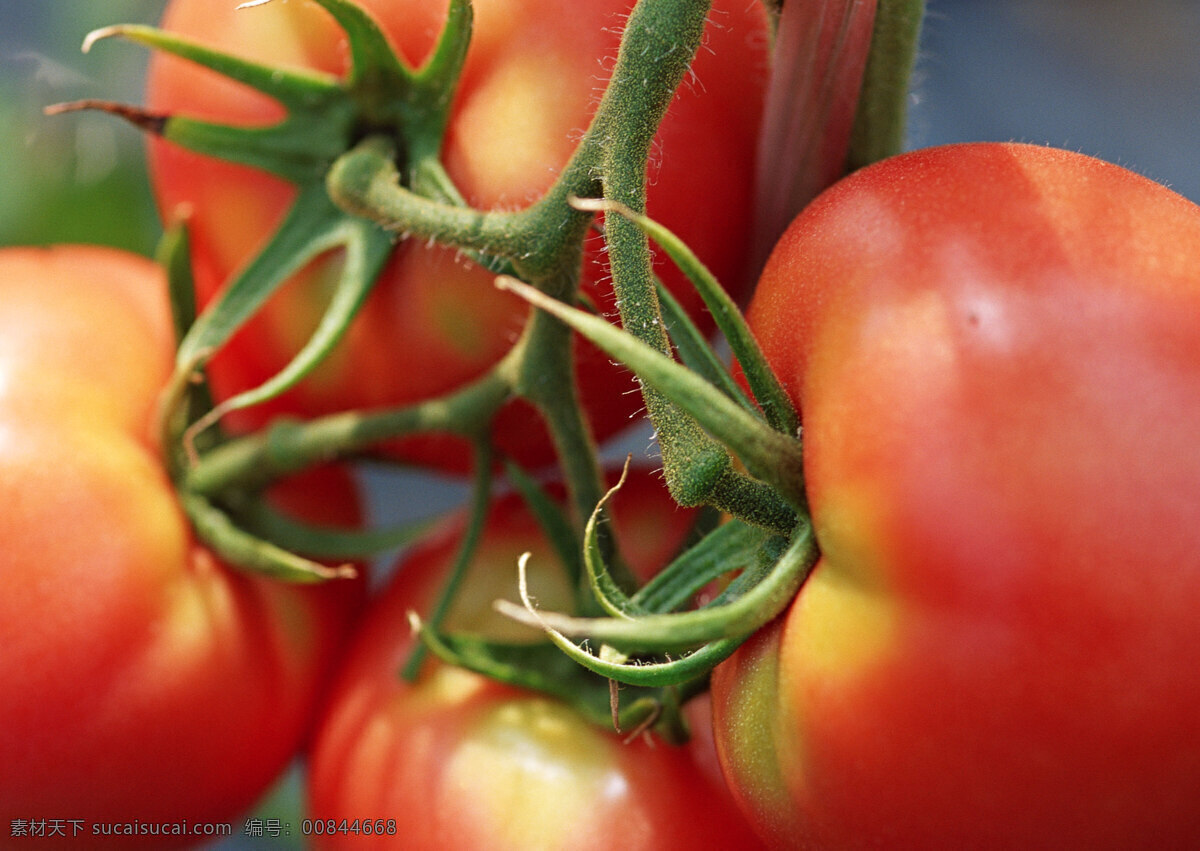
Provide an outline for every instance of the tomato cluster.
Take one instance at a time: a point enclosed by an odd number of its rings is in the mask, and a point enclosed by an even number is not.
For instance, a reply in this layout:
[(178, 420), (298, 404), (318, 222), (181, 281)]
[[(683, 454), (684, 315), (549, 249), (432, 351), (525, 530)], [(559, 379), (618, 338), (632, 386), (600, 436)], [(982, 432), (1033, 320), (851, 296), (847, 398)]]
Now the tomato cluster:
[[(756, 176), (771, 173), (759, 128), (786, 125), (785, 96), (767, 87), (788, 61), (778, 3), (682, 0), (301, 0), (249, 3), (171, 0), (159, 29), (108, 30), (155, 47), (145, 109), (102, 105), (151, 132), (148, 163), (167, 236), (162, 262), (84, 245), (0, 249), (0, 830), (64, 847), (198, 844), (201, 828), (242, 818), (288, 765), (300, 765), (304, 799), (293, 820), (252, 818), (246, 831), (297, 836), (319, 848), (525, 848), (1186, 847), (1200, 832), (1200, 652), (1192, 627), (1200, 586), (1200, 207), (1132, 172), (1081, 154), (1022, 144), (972, 143), (877, 156), (801, 206), (750, 290)], [(395, 535), (370, 519), (360, 461), (474, 475), (471, 507)], [(814, 59), (875, 98), (881, 62), (909, 70), (889, 33), (900, 4), (877, 4), (845, 5), (842, 34), (864, 67), (839, 67), (813, 38)], [(664, 471), (610, 471), (596, 451), (644, 407), (662, 442)], [(338, 313), (373, 251), (379, 267), (314, 367), (243, 409), (235, 402), (288, 374)], [(795, 109), (826, 110), (819, 171), (861, 155), (847, 138), (854, 105), (814, 103), (815, 85)], [(704, 340), (718, 326), (738, 363), (727, 367)], [(854, 134), (879, 117), (860, 108)]]
[[(170, 394), (176, 341), (163, 272), (148, 260), (101, 248), (67, 247), (0, 251), (0, 491), (7, 508), (0, 523), (5, 695), (0, 708), (0, 812), (6, 825), (66, 824), (39, 839), (74, 847), (138, 841), (93, 827), (135, 821), (145, 825), (228, 822), (251, 805), (314, 735), (311, 826), (347, 819), (402, 847), (495, 847), (499, 828), (519, 847), (553, 847), (593, 822), (592, 847), (658, 847), (713, 833), (743, 846), (751, 836), (723, 786), (710, 748), (669, 749), (599, 731), (565, 705), (468, 679), (430, 660), (416, 685), (404, 687), (397, 669), (412, 647), (406, 610), (430, 605), (418, 568), (406, 565), (359, 625), (366, 584), (362, 578), (305, 587), (245, 572), (207, 544), (175, 490), (183, 487), (162, 418)], [(589, 121), (615, 57), (631, 0), (570, 3), (475, 0), (472, 36), (441, 148), (447, 174), (471, 207), (513, 210), (535, 201), (561, 172)], [(306, 416), (400, 405), (441, 395), (477, 377), (513, 346), (530, 308), (491, 286), (493, 274), (454, 250), (413, 242), (398, 245), (348, 336), (308, 381), (232, 424), (247, 430), (282, 414)], [(698, 83), (681, 91), (656, 139), (654, 213), (676, 224), (724, 277), (737, 278), (748, 239), (755, 139), (767, 69), (765, 12), (748, 4), (722, 3), (696, 70)], [(148, 165), (165, 224), (187, 220), (194, 283), (201, 309), (264, 244), (296, 193), (286, 182), (247, 166), (230, 164), (155, 138)], [(232, 2), (173, 0), (163, 14), (163, 30), (260, 62), (337, 77), (348, 73), (347, 37), (316, 3), (279, 3), (251, 12)], [(279, 371), (311, 332), (326, 304), (341, 262), (331, 251), (297, 274), (208, 365), (209, 388), (220, 399), (257, 385)], [(159, 55), (148, 72), (148, 110), (264, 126), (280, 119), (278, 103), (179, 57)], [(593, 432), (602, 439), (625, 427), (639, 406), (630, 376), (581, 343), (574, 361)], [(307, 520), (346, 527), (361, 523), (359, 497), (343, 470), (317, 470), (289, 480), (277, 503)], [(430, 52), (447, 15), (445, 2), (361, 2), (402, 59), (416, 65)], [(657, 484), (634, 484), (654, 518), (626, 524), (647, 538), (641, 565), (665, 561), (689, 524)], [(546, 465), (554, 456), (539, 420), (516, 400), (500, 413), (492, 432), (498, 449), (528, 465)], [(478, 556), (497, 585), (512, 586), (517, 552), (493, 553), (495, 536), (538, 549), (537, 525), (501, 516)], [(579, 261), (586, 296), (602, 312), (614, 309), (596, 235)], [(436, 466), (465, 469), (470, 455), (438, 438), (409, 441), (400, 453)], [(471, 760), (492, 736), (492, 768), (523, 747), (540, 752), (524, 776), (489, 776)], [(449, 830), (462, 806), (491, 797), (493, 822)], [(463, 776), (440, 789), (426, 784), (455, 750), (464, 754)], [(693, 315), (700, 301), (680, 274), (662, 267), (669, 284)], [(407, 736), (437, 738), (438, 748), (392, 761)], [(477, 729), (453, 713), (471, 691), (485, 727)], [(721, 161), (702, 201), (693, 197), (694, 175)], [(676, 820), (694, 794), (709, 812), (699, 820)], [(336, 846), (343, 831), (311, 830), (312, 841)], [(527, 811), (515, 827), (494, 821), (516, 805)], [(379, 691), (379, 705), (355, 705), (367, 688)], [(395, 723), (392, 743), (373, 740), (384, 723)], [(171, 831), (153, 830), (140, 840), (165, 845)], [(342, 644), (354, 629), (356, 651), (342, 661)], [(342, 685), (331, 695), (325, 685), (336, 665)]]

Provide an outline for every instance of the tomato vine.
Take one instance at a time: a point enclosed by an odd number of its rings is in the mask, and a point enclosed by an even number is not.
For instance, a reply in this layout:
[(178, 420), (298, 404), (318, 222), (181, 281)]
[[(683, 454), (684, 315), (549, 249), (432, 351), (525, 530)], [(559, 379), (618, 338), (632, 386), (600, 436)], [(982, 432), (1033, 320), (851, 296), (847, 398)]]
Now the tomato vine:
[[(493, 486), (492, 424), (502, 408), (516, 397), (533, 405), (548, 428), (570, 497), (576, 548), (587, 545), (589, 571), (578, 575), (577, 615), (592, 616), (581, 622), (531, 610), (511, 614), (544, 628), (578, 660), (608, 677), (660, 683), (702, 681), (713, 664), (786, 604), (818, 555), (807, 514), (797, 417), (749, 335), (731, 298), (682, 242), (645, 215), (652, 142), (703, 41), (711, 4), (702, 0), (638, 0), (625, 22), (615, 66), (590, 123), (557, 179), (537, 201), (517, 211), (476, 210), (467, 203), (440, 161), (451, 103), (472, 38), (473, 10), (470, 0), (453, 0), (434, 50), (420, 67), (411, 67), (396, 53), (376, 21), (352, 0), (316, 0), (340, 26), (349, 46), (349, 70), (344, 78), (259, 64), (147, 26), (111, 26), (90, 35), (84, 47), (117, 36), (207, 67), (273, 98), (287, 113), (276, 125), (245, 127), (87, 100), (55, 109), (100, 108), (190, 151), (266, 170), (298, 187), (289, 212), (264, 249), (237, 275), (219, 299), (181, 327), (169, 445), (181, 447), (175, 466), (177, 483), (201, 535), (250, 569), (305, 577), (284, 548), (255, 534), (283, 535), (279, 525), (267, 522), (255, 494), (280, 477), (334, 459), (354, 459), (402, 436), (436, 432), (460, 435), (473, 446), (478, 514)], [(515, 345), (482, 376), (436, 398), (386, 410), (349, 410), (300, 421), (283, 419), (242, 437), (226, 434), (220, 424), (231, 412), (270, 400), (304, 380), (345, 336), (397, 240), (426, 240), (448, 245), (499, 276), (497, 285), (535, 304)], [(604, 512), (601, 465), (572, 374), (572, 334), (581, 333), (635, 371), (661, 451), (666, 483), (680, 505), (712, 507), (758, 531), (758, 564), (702, 611), (670, 613), (690, 603), (678, 595), (638, 597), (614, 541), (592, 515)], [(841, 147), (824, 152), (820, 183), (897, 149), (922, 2), (891, 1), (850, 5), (828, 24), (854, 47), (809, 55), (809, 73), (852, 84), (838, 99), (859, 105)], [(337, 288), (313, 334), (286, 367), (260, 386), (214, 404), (204, 385), (195, 383), (210, 360), (295, 272), (311, 259), (337, 247), (345, 258)], [(702, 293), (748, 379), (751, 401), (656, 279), (651, 239), (665, 250)], [(580, 259), (599, 212), (604, 214), (603, 234), (622, 331), (579, 305)], [(804, 9), (768, 3), (775, 39), (790, 38)], [(714, 536), (664, 572), (685, 582), (691, 564), (722, 545)], [(597, 639), (626, 660), (600, 665), (572, 642)], [(423, 625), (429, 646), (451, 656), (436, 613)], [(647, 676), (678, 645), (692, 648), (686, 662), (665, 662), (661, 674)], [(186, 241), (181, 241), (170, 265), (184, 278)], [(616, 605), (633, 626), (596, 617)], [(474, 547), (468, 534), (458, 564), (469, 562)], [(451, 578), (440, 611), (455, 593)]]

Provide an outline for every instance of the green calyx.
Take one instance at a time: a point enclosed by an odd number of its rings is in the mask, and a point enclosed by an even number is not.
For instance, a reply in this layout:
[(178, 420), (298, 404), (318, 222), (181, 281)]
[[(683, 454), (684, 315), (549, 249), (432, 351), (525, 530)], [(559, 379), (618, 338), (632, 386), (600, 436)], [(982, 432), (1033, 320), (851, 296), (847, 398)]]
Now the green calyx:
[[(226, 286), (220, 298), (197, 314), (188, 255), (186, 223), (175, 223), (164, 239), (161, 259), (168, 270), (178, 338), (176, 369), (162, 412), (166, 462), (197, 533), (223, 558), (256, 573), (303, 583), (348, 575), (348, 569), (331, 570), (291, 550), (316, 556), (357, 557), (407, 541), (421, 524), (402, 529), (360, 532), (320, 529), (288, 521), (270, 511), (260, 494), (273, 481), (331, 459), (351, 455), (385, 439), (451, 422), (450, 431), (479, 434), (511, 391), (510, 367), (503, 363), (453, 399), (365, 416), (354, 412), (305, 424), (278, 423), (265, 433), (231, 442), (216, 427), (227, 413), (271, 399), (303, 380), (337, 345), (370, 292), (397, 240), (394, 234), (335, 205), (324, 188), (330, 167), (365, 136), (385, 140), (407, 186), (440, 203), (462, 203), (437, 159), (470, 36), (473, 16), (469, 0), (451, 0), (445, 27), (430, 58), (419, 68), (410, 68), (395, 54), (382, 30), (351, 0), (316, 0), (346, 33), (351, 63), (344, 79), (313, 71), (277, 68), (238, 57), (148, 26), (114, 26), (95, 31), (83, 43), (85, 53), (101, 40), (119, 37), (200, 65), (272, 98), (285, 109), (285, 117), (274, 125), (245, 127), (204, 121), (180, 114), (154, 114), (135, 107), (99, 101), (84, 101), (48, 108), (50, 114), (91, 108), (109, 112), (156, 136), (200, 154), (262, 170), (293, 183), (298, 193), (283, 221), (264, 248)], [(215, 405), (202, 378), (206, 364), (290, 277), (322, 253), (341, 251), (341, 273), (328, 305), (313, 334), (282, 371), (260, 386)]]
[(197, 431), (214, 424), (223, 414), (273, 398), (301, 381), (338, 343), (369, 292), (395, 244), (392, 234), (334, 205), (325, 189), (326, 177), (335, 160), (371, 134), (390, 140), (408, 184), (439, 200), (458, 200), (437, 159), (448, 119), (449, 107), (470, 38), (473, 11), (466, 0), (451, 2), (447, 24), (430, 59), (420, 69), (411, 69), (394, 53), (380, 27), (359, 7), (348, 0), (317, 0), (345, 31), (350, 51), (350, 68), (344, 79), (310, 71), (285, 70), (243, 59), (150, 27), (118, 26), (95, 31), (83, 44), (87, 51), (99, 40), (118, 36), (196, 63), (269, 96), (287, 110), (281, 122), (265, 127), (243, 127), (198, 120), (184, 115), (151, 115), (133, 108), (86, 102), (57, 108), (102, 108), (193, 152), (260, 169), (294, 183), (299, 192), (284, 221), (265, 248), (227, 287), (222, 297), (203, 313), (179, 345), (177, 368), (195, 370), (224, 345), (288, 278), (322, 253), (343, 249), (346, 264), (329, 308), (310, 340), (281, 373), (259, 388), (226, 401), (198, 425)]
[(377, 133), (393, 138), (405, 153), (406, 171), (412, 176), (428, 165), (425, 160), (436, 157), (448, 122), (449, 108), (470, 39), (473, 14), (468, 0), (451, 0), (447, 23), (432, 55), (420, 69), (409, 68), (392, 49), (380, 28), (360, 7), (348, 0), (316, 0), (335, 20), (347, 36), (351, 64), (344, 79), (309, 70), (284, 69), (240, 58), (155, 28), (136, 25), (107, 26), (88, 35), (84, 43), (85, 53), (103, 39), (118, 37), (188, 60), (267, 95), (287, 110), (281, 122), (267, 127), (241, 127), (197, 120), (181, 115), (153, 115), (134, 108), (91, 101), (80, 104), (85, 108), (104, 108), (197, 153), (262, 169), (301, 186), (321, 182), (333, 161), (363, 137)]
[[(222, 458), (223, 453), (246, 444), (226, 443), (217, 429), (207, 430), (189, 440), (189, 433), (215, 409), (206, 382), (193, 380), (194, 370), (177, 370), (160, 398), (158, 429), (168, 474), (175, 483), (182, 508), (199, 538), (207, 543), (223, 561), (253, 574), (293, 583), (311, 583), (356, 577), (358, 570), (351, 562), (410, 542), (428, 525), (420, 521), (394, 528), (358, 530), (327, 528), (301, 523), (273, 509), (264, 498), (263, 489), (278, 478), (321, 462), (323, 454), (311, 454), (303, 464), (294, 460), (303, 451), (272, 453), (267, 440), (263, 458), (251, 458), (249, 463), (270, 471), (257, 480), (235, 475), (229, 484), (237, 486), (190, 487), (190, 478), (197, 469), (195, 456)], [(157, 258), (166, 273), (176, 337), (182, 341), (197, 320), (187, 230), (181, 224), (168, 229), (161, 240)], [(202, 468), (218, 475), (229, 466), (220, 464)], [(284, 457), (273, 465), (270, 458), (280, 455)], [(322, 561), (338, 562), (331, 567)]]

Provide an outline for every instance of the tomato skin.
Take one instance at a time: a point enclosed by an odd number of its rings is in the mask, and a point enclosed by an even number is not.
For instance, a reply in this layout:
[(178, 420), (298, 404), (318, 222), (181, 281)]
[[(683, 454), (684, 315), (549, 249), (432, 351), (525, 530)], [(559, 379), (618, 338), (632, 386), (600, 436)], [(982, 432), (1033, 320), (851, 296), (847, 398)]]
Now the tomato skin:
[[(382, 841), (349, 835), (323, 838), (320, 848), (365, 846), (413, 849), (595, 849), (754, 848), (754, 837), (729, 798), (713, 755), (705, 705), (688, 704), (697, 711), (694, 741), (682, 748), (639, 740), (626, 745), (615, 735), (586, 723), (565, 705), (429, 660), (412, 686), (397, 676), (413, 645), (406, 613), (427, 611), (453, 558), (463, 528), (461, 518), (406, 554), (392, 583), (364, 618), (319, 732), (310, 760), (310, 800), (313, 819), (395, 819), (396, 834)], [(532, 634), (491, 610), (492, 599), (515, 598), (516, 563), (522, 552), (532, 551), (530, 589), (544, 607), (570, 605), (570, 595), (536, 526), (517, 500), (508, 497), (494, 504), (477, 559), (450, 616), (450, 628), (521, 640)], [(630, 481), (616, 499), (616, 521), (624, 550), (634, 570), (644, 575), (662, 565), (682, 540), (693, 514), (674, 507), (657, 481), (643, 475)]]
[[(0, 250), (0, 504), (0, 574), (5, 590), (0, 596), (0, 815), (8, 832), (12, 820), (72, 819), (60, 843), (73, 848), (136, 843), (139, 835), (93, 836), (92, 824), (207, 823), (234, 819), (260, 795), (302, 744), (339, 645), (364, 597), (362, 581), (303, 588), (250, 578), (226, 567), (193, 538), (163, 467), (154, 424), (157, 400), (173, 365), (173, 339), (161, 271), (148, 260), (107, 248), (66, 247)], [(286, 510), (335, 524), (359, 522), (357, 494), (346, 476), (322, 469), (280, 496)], [(146, 835), (139, 838), (162, 848), (170, 838)]]
[[(1194, 612), (1200, 604), (1200, 454), (1200, 208), (1140, 176), (1085, 156), (1026, 145), (976, 144), (913, 152), (863, 170), (827, 192), (795, 221), (774, 252), (748, 314), (769, 359), (802, 409), (809, 493), (822, 560), (785, 617), (716, 671), (713, 684), (716, 739), (727, 776), (762, 831), (780, 847), (1183, 847), (1200, 834), (1200, 686)], [(738, 724), (746, 707), (768, 719), (757, 731)]]
[[(629, 0), (477, 0), (472, 42), (442, 153), (447, 170), (471, 205), (484, 209), (524, 207), (542, 195), (566, 162), (589, 121), (614, 60)], [(255, 424), (274, 412), (304, 415), (406, 404), (444, 394), (486, 371), (516, 340), (528, 308), (522, 301), (493, 287), (493, 276), (443, 248), (405, 243), (396, 251), (346, 341), (312, 377), (281, 399), (241, 418)], [(650, 178), (649, 212), (688, 240), (730, 288), (739, 289), (749, 226), (757, 129), (765, 87), (767, 56), (766, 19), (759, 4), (719, 0), (695, 69), (698, 82), (682, 87), (656, 140)], [(150, 162), (155, 190), (164, 219), (185, 208), (191, 222), (198, 288), (208, 300), (262, 243), (295, 194), (289, 185), (260, 172), (206, 159), (160, 141), (150, 141)], [(206, 0), (172, 0), (164, 14), (164, 27), (258, 59), (344, 73), (346, 58), (344, 40), (328, 15), (311, 2), (278, 3), (242, 11)], [(325, 261), (290, 284), (213, 363), (213, 380), (222, 396), (256, 386), (279, 370), (306, 339), (328, 297), (334, 263)], [(235, 122), (267, 123), (282, 116), (273, 102), (167, 55), (152, 61), (147, 98), (149, 108)], [(598, 440), (624, 429), (642, 404), (631, 377), (590, 345), (579, 343), (577, 368), (584, 404)], [(411, 64), (426, 57), (445, 19), (446, 3), (423, 0), (362, 0)], [(554, 458), (548, 438), (524, 405), (503, 409), (497, 429), (499, 447), (531, 466)], [(448, 438), (409, 442), (402, 455), (445, 468), (461, 469), (469, 453)], [(584, 271), (584, 289), (608, 316), (616, 313), (598, 240), (592, 239)], [(695, 316), (702, 312), (694, 290), (662, 261), (657, 270)]]

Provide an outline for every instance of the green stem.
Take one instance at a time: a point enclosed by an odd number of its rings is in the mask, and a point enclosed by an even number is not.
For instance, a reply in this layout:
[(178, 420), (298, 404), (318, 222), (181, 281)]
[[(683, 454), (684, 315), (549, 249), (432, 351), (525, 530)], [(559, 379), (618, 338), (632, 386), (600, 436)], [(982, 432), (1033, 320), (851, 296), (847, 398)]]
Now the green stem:
[[(471, 565), (486, 525), (492, 493), (492, 447), (489, 439), (485, 436), (476, 441), (475, 476), (469, 524), (460, 544), (452, 569), (428, 617), (428, 627), (435, 632), (440, 630), (457, 596), (459, 590)], [(417, 642), (404, 667), (401, 676), (410, 682), (415, 680), (428, 650), (424, 642)]]
[(901, 151), (904, 147), (910, 83), (916, 58), (919, 36), (925, 8), (925, 0), (877, 0), (877, 9), (871, 47), (853, 128), (846, 171), (852, 171)]
[[(584, 150), (596, 152), (604, 198), (642, 214), (646, 206), (645, 167), (654, 137), (679, 84), (688, 71), (702, 38), (711, 3), (706, 0), (641, 0), (628, 19), (615, 70), (584, 143)], [(691, 506), (711, 501), (714, 487), (721, 488), (728, 479), (731, 461), (725, 449), (653, 385), (643, 385), (643, 396), (660, 445), (668, 488), (679, 503)], [(648, 240), (640, 228), (624, 216), (608, 218), (606, 232), (616, 300), (624, 329), (666, 356), (672, 351), (656, 293)]]
[(428, 519), (410, 521), (399, 525), (379, 528), (351, 529), (318, 526), (298, 521), (274, 509), (258, 495), (247, 501), (247, 505), (237, 507), (236, 519), (246, 530), (255, 536), (273, 543), (291, 552), (301, 553), (308, 557), (325, 560), (357, 560), (379, 555), (385, 551), (405, 547), (422, 537), (431, 527), (433, 521)]
[(661, 687), (686, 684), (701, 681), (720, 663), (731, 656), (746, 640), (743, 636), (710, 642), (678, 658), (659, 662), (622, 662), (603, 659), (587, 652), (564, 636), (551, 634), (551, 641), (570, 658), (589, 670), (613, 681), (629, 685), (647, 687)]
[(448, 396), (400, 408), (375, 413), (349, 412), (334, 414), (302, 423), (290, 422), (279, 423), (264, 431), (229, 441), (204, 454), (186, 476), (185, 488), (190, 492), (203, 495), (214, 495), (234, 486), (250, 490), (258, 489), (281, 477), (320, 464), (361, 453), (386, 440), (425, 431), (441, 431), (473, 437), (484, 429), (512, 393), (511, 363), (521, 355), (524, 347), (518, 344), (500, 364), (481, 379)]
[[(606, 321), (563, 304), (514, 279), (499, 278), (496, 285), (517, 293), (541, 309), (554, 314), (614, 357), (633, 368), (645, 385), (669, 393), (679, 412), (698, 428), (702, 425), (721, 443), (733, 447), (752, 475), (771, 486), (794, 510), (804, 513), (807, 509), (807, 499), (804, 492), (803, 459), (799, 440), (774, 430), (695, 373)], [(697, 478), (697, 493), (706, 501), (739, 509), (738, 516), (746, 515), (746, 506), (737, 506), (738, 498), (757, 492), (766, 496), (767, 490), (742, 487), (738, 475), (727, 467), (715, 469), (698, 469), (705, 457), (687, 458), (684, 472)], [(769, 516), (777, 514), (779, 500), (774, 499), (759, 509)], [(714, 490), (714, 482), (724, 488), (737, 487), (733, 492)], [(792, 516), (784, 525), (789, 530), (796, 520)], [(744, 518), (756, 523), (752, 515)]]
[(197, 319), (198, 309), (191, 266), (190, 235), (184, 223), (174, 222), (166, 229), (157, 247), (155, 259), (166, 273), (176, 346), (183, 339)]
[[(660, 247), (687, 278), (702, 299), (744, 371), (748, 383), (771, 426), (786, 434), (798, 434), (799, 418), (789, 397), (767, 362), (744, 317), (729, 294), (687, 244), (664, 226), (647, 216), (638, 214), (618, 202), (592, 199), (577, 199), (573, 204), (580, 209), (603, 210), (629, 219)], [(671, 296), (659, 287), (660, 299)], [(736, 393), (726, 391), (726, 395), (736, 398)]]
[(551, 545), (569, 580), (571, 587), (578, 587), (583, 573), (581, 540), (571, 511), (551, 496), (539, 481), (515, 463), (510, 460), (505, 463), (505, 475), (507, 480), (521, 496), (526, 507), (537, 522), (543, 538)]
[(326, 187), (331, 200), (348, 213), (375, 221), (383, 227), (410, 236), (436, 241), (514, 260), (527, 252), (528, 235), (512, 223), (519, 214), (492, 213), (424, 197), (404, 187), (395, 162), (395, 148), (390, 140), (382, 136), (372, 136), (336, 160), (326, 177)]
[[(779, 483), (773, 486), (730, 469), (714, 482), (709, 501), (710, 505), (728, 514), (760, 527), (785, 533), (793, 529), (797, 521), (796, 509), (787, 502), (782, 494), (789, 493), (799, 508), (804, 508), (802, 484), (790, 477), (786, 484), (787, 490), (778, 489)], [(788, 454), (794, 449), (794, 444), (788, 446)], [(800, 463), (797, 457), (796, 466)]]
[(736, 520), (732, 520), (718, 526), (660, 571), (634, 594), (630, 601), (633, 606), (645, 612), (665, 613), (678, 610), (692, 602), (704, 586), (744, 566), (751, 565), (765, 546), (769, 533), (763, 530)]
[(316, 583), (334, 579), (354, 577), (358, 572), (351, 564), (329, 567), (302, 557), (244, 531), (224, 512), (199, 495), (181, 492), (181, 504), (198, 536), (223, 561), (249, 573), (295, 583)]
[(395, 151), (389, 139), (374, 135), (336, 160), (326, 176), (326, 188), (332, 201), (349, 214), (372, 220), (389, 231), (442, 243), (477, 255), (473, 259), (496, 272), (501, 270), (491, 258), (504, 258), (520, 278), (535, 284), (561, 278), (576, 260), (592, 214), (572, 209), (566, 200), (574, 194), (596, 189), (593, 179), (587, 176), (592, 167), (583, 161), (574, 162), (546, 196), (526, 209), (517, 212), (483, 211), (461, 205), (462, 199), (445, 174), (427, 159), (418, 161), (413, 190), (405, 187), (394, 161)]
[[(530, 315), (528, 329), (529, 345), (519, 367), (516, 392), (536, 407), (549, 431), (566, 485), (576, 524), (580, 528), (604, 496), (604, 478), (595, 444), (579, 398), (575, 377), (571, 328), (552, 316), (534, 309)], [(543, 283), (545, 289), (568, 293), (575, 292), (579, 261), (567, 267), (573, 270), (571, 279)], [(591, 612), (595, 604), (582, 577), (575, 589), (580, 612)], [(604, 551), (611, 553), (616, 547), (606, 523), (602, 534)], [(625, 571), (618, 570), (618, 580), (631, 586), (634, 578)]]
[[(386, 144), (371, 139), (340, 159), (328, 175), (327, 186), (334, 201), (347, 211), (370, 218), (388, 228), (509, 259), (519, 277), (558, 298), (573, 301), (574, 292), (551, 293), (547, 285), (568, 262), (577, 262), (578, 245), (591, 215), (571, 209), (568, 202), (572, 195), (591, 195), (601, 186), (605, 196), (640, 211), (645, 208), (644, 172), (652, 140), (702, 38), (710, 3), (705, 0), (640, 0), (627, 21), (616, 68), (589, 130), (560, 178), (542, 200), (518, 214), (485, 213), (430, 201), (404, 189), (392, 160), (394, 155)], [(685, 505), (706, 502), (714, 483), (721, 489), (729, 480), (731, 460), (723, 448), (662, 395), (651, 389), (645, 392), (648, 411), (658, 433), (671, 492)], [(648, 244), (636, 226), (617, 219), (609, 236), (610, 256), (623, 324), (663, 353), (670, 350), (655, 292)], [(541, 406), (552, 424), (564, 421), (554, 409)], [(564, 461), (570, 465), (577, 453), (561, 448)], [(556, 441), (576, 430), (570, 425), (556, 436)]]
[(560, 347), (560, 353), (568, 356), (552, 362), (529, 360), (536, 370), (536, 386), (528, 382), (519, 385), (520, 394), (537, 406), (549, 430), (565, 479), (576, 518), (580, 525), (603, 496), (603, 477), (592, 437), (578, 398), (569, 352), (570, 342), (569, 329), (548, 317), (530, 319), (536, 324), (555, 325), (554, 335), (564, 337), (566, 345)]
[(624, 653), (649, 652), (660, 653), (691, 649), (711, 642), (748, 636), (778, 615), (794, 597), (819, 557), (811, 524), (803, 523), (796, 531), (788, 548), (768, 573), (742, 595), (727, 603), (680, 613), (653, 614), (630, 618), (580, 618), (537, 610), (532, 604), (522, 569), (521, 592), (524, 607), (501, 599), (494, 605), (501, 613), (522, 623), (541, 628), (552, 637), (586, 639), (591, 643), (613, 647)]
[(449, 122), (450, 110), (466, 58), (473, 28), (474, 9), (470, 0), (450, 0), (446, 24), (435, 48), (425, 65), (418, 69), (411, 112), (413, 116), (423, 118), (422, 132), (409, 142), (428, 140), (427, 144), (410, 149), (409, 157), (417, 160), (437, 156)]

